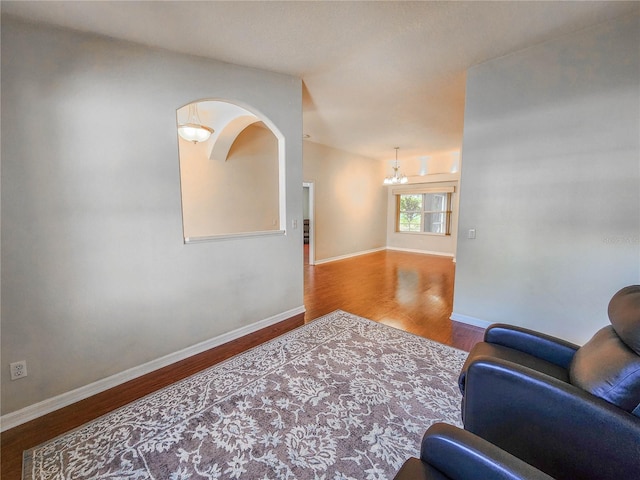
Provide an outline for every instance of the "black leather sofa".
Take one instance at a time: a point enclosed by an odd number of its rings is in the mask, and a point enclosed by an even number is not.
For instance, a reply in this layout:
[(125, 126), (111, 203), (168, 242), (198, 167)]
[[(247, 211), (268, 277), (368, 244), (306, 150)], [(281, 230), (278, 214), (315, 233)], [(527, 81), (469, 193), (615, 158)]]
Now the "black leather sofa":
[(473, 479), (484, 480), (551, 480), (552, 478), (503, 450), (469, 432), (444, 423), (438, 423), (430, 427), (425, 434), (422, 441), (420, 458), (411, 458), (405, 462), (395, 477), (395, 480), (469, 480)]
[(610, 301), (608, 311), (611, 324), (597, 332), (591, 340), (581, 347), (559, 339), (530, 330), (506, 325), (493, 325), (486, 330), (484, 340), (472, 349), (461, 373), (459, 383), (463, 395), (462, 412), (465, 429), (481, 437), (557, 479), (586, 480), (607, 480), (640, 479), (640, 284), (621, 289)]

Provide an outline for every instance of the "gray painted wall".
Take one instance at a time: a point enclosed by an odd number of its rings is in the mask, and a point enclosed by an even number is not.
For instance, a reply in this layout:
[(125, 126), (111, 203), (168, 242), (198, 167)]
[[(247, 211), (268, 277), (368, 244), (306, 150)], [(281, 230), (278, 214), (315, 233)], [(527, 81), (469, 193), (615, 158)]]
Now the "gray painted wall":
[[(608, 322), (606, 310), (609, 299), (621, 287), (640, 282), (640, 16), (634, 15), (601, 25), (476, 66), (468, 71), (461, 185), (461, 201), (453, 318), (460, 316), (487, 322), (506, 322), (545, 331), (581, 343)], [(467, 230), (475, 227), (477, 239), (467, 240)]]
[[(302, 229), (289, 230), (285, 236), (240, 239), (190, 245), (183, 245), (175, 109), (195, 100), (213, 97), (239, 101), (251, 106), (271, 120), (285, 136), (287, 225), (296, 219), (301, 226), (302, 142), (301, 81), (296, 78), (65, 31), (15, 22), (2, 16), (2, 353), (2, 414), (6, 414), (247, 325), (303, 306)], [(28, 377), (14, 382), (8, 381), (8, 363), (27, 359)]]

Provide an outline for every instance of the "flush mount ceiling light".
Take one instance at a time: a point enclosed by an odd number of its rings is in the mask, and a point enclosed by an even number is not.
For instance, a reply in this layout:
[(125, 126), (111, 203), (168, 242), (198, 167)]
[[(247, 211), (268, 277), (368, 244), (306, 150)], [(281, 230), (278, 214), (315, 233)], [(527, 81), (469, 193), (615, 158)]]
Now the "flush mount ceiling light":
[(215, 131), (213, 129), (202, 124), (199, 117), (196, 103), (189, 104), (187, 123), (178, 124), (178, 132), (181, 138), (194, 143), (203, 142), (209, 139), (210, 135)]
[(405, 184), (408, 182), (408, 178), (403, 174), (399, 173), (398, 158), (398, 153), (399, 147), (395, 147), (396, 152), (395, 155), (395, 163), (393, 167), (392, 167), (394, 172), (392, 176), (389, 176), (384, 179), (383, 184), (386, 185), (401, 184)]

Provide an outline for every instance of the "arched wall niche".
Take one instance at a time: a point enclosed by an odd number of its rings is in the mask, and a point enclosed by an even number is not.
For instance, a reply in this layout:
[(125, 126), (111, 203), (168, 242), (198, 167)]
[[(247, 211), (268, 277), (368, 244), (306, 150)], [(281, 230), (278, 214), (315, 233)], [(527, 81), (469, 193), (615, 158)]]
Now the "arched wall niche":
[[(284, 234), (286, 225), (285, 190), (285, 158), (284, 137), (277, 127), (263, 114), (240, 102), (223, 99), (206, 99), (195, 101), (201, 123), (215, 130), (205, 142), (192, 143), (178, 136), (184, 243), (194, 243), (239, 237)], [(175, 110), (177, 124), (187, 122), (189, 103)]]

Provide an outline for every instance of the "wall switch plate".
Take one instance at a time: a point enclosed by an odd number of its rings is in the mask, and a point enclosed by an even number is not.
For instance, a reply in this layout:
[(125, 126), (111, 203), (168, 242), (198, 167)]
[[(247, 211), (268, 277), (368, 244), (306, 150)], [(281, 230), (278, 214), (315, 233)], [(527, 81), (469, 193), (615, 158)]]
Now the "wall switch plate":
[(476, 237), (476, 230), (474, 229), (469, 229), (468, 232), (468, 239), (475, 239)]
[(26, 361), (17, 361), (19, 362), (10, 363), (10, 368), (11, 380), (16, 380), (27, 376), (27, 368)]

